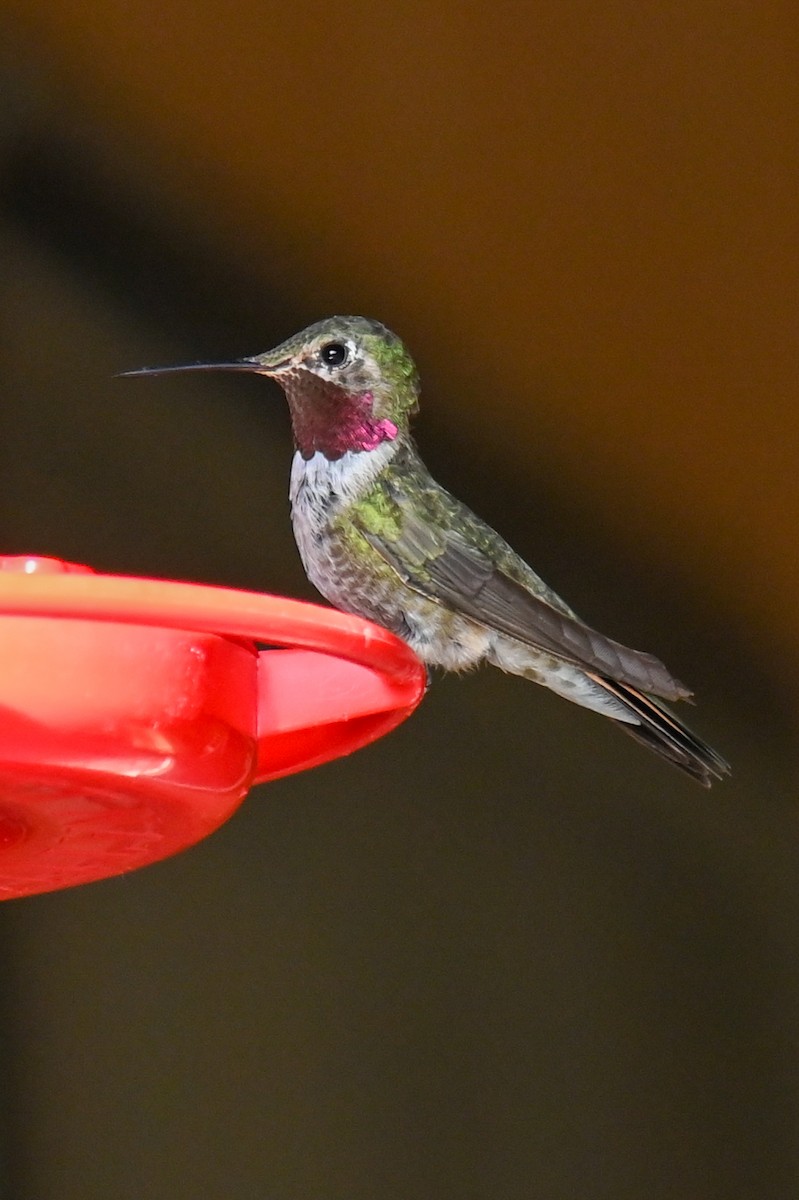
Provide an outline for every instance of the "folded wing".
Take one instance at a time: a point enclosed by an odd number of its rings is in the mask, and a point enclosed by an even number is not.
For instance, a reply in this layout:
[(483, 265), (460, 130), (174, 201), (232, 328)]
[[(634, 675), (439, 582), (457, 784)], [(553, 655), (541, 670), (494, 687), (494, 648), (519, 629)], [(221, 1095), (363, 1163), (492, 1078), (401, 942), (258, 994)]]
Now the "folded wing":
[(532, 584), (541, 582), (530, 572), (530, 583), (523, 582), (511, 549), (475, 516), (434, 484), (420, 503), (415, 488), (412, 500), (396, 477), (385, 483), (401, 519), (371, 527), (367, 516), (359, 531), (405, 583), (417, 592), (518, 641), (648, 693), (672, 700), (689, 698), (690, 692), (656, 657), (621, 645), (578, 620), (542, 583), (540, 592), (531, 590)]

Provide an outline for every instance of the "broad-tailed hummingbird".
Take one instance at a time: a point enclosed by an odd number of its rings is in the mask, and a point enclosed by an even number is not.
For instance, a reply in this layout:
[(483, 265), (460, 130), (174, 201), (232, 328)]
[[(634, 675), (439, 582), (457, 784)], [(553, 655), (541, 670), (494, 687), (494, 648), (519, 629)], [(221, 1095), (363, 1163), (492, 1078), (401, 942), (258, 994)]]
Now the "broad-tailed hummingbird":
[(687, 700), (691, 693), (654, 656), (627, 648), (586, 625), (493, 529), (434, 480), (419, 455), (409, 427), (418, 405), (419, 381), (414, 363), (402, 341), (378, 321), (350, 315), (322, 320), (262, 354), (235, 362), (152, 369), (128, 374), (199, 370), (246, 371), (264, 375), (280, 383), (288, 399), (296, 451), (290, 477), (291, 519), (302, 562), (311, 581), (334, 606), (378, 622), (405, 640), (428, 666), (457, 671), (485, 662), (544, 685), (568, 699), (610, 717), (623, 730), (706, 786), (729, 772), (728, 763), (690, 731), (661, 701)]

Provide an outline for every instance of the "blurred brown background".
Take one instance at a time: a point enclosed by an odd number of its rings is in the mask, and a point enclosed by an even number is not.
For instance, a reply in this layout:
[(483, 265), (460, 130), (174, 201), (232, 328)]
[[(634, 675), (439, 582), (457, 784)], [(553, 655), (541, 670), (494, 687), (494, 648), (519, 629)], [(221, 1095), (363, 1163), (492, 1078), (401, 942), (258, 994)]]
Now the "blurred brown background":
[(0, 909), (3, 1199), (410, 1200), (660, 1200), (796, 1197), (799, 1186), (799, 864), (796, 792), (797, 632), (797, 128), (796, 14), (785, 4), (576, 3), (427, 6), (223, 4), (218, 0), (100, 5), (9, 0), (0, 19), (0, 308), (2, 550), (60, 555), (105, 570), (228, 583), (312, 598), (291, 542), (286, 495), (291, 440), (281, 394), (260, 379), (114, 380), (126, 367), (254, 354), (308, 322), (337, 311), (379, 316), (411, 344), (425, 380), (419, 440), (435, 474), (500, 528), (581, 613), (619, 639), (655, 651), (698, 691), (693, 724), (733, 761), (734, 778), (706, 795), (592, 715), (497, 673), (439, 680), (414, 718), (390, 738), (352, 758), (256, 792), (229, 826), (196, 850), (127, 878), (7, 905)]

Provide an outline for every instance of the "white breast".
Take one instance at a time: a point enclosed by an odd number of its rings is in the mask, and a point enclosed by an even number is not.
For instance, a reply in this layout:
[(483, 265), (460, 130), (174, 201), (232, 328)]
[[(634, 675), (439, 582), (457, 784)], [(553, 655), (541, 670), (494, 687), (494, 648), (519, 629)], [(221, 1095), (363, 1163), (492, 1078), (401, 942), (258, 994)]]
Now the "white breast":
[(347, 452), (339, 459), (332, 461), (318, 451), (308, 461), (297, 451), (294, 456), (291, 472), (289, 494), (293, 515), (301, 512), (303, 519), (319, 524), (329, 519), (334, 512), (356, 500), (366, 492), (378, 474), (388, 463), (396, 451), (396, 444), (387, 440), (371, 451)]
[(319, 451), (306, 461), (299, 452), (295, 453), (291, 471), (289, 493), (293, 529), (302, 560), (309, 575), (313, 578), (315, 559), (332, 519), (342, 509), (363, 495), (396, 452), (396, 443), (388, 441), (382, 443), (373, 451), (347, 452), (340, 459), (332, 461)]

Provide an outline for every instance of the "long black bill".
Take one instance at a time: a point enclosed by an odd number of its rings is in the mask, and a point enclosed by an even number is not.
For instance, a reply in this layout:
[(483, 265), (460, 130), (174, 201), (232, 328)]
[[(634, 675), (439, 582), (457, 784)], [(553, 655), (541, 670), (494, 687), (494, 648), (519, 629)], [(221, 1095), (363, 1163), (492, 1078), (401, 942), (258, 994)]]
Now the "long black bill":
[(228, 371), (270, 374), (274, 368), (265, 368), (255, 360), (241, 360), (230, 363), (202, 363), (176, 366), (143, 368), (122, 372), (116, 377), (152, 376), (183, 372), (220, 371)]

